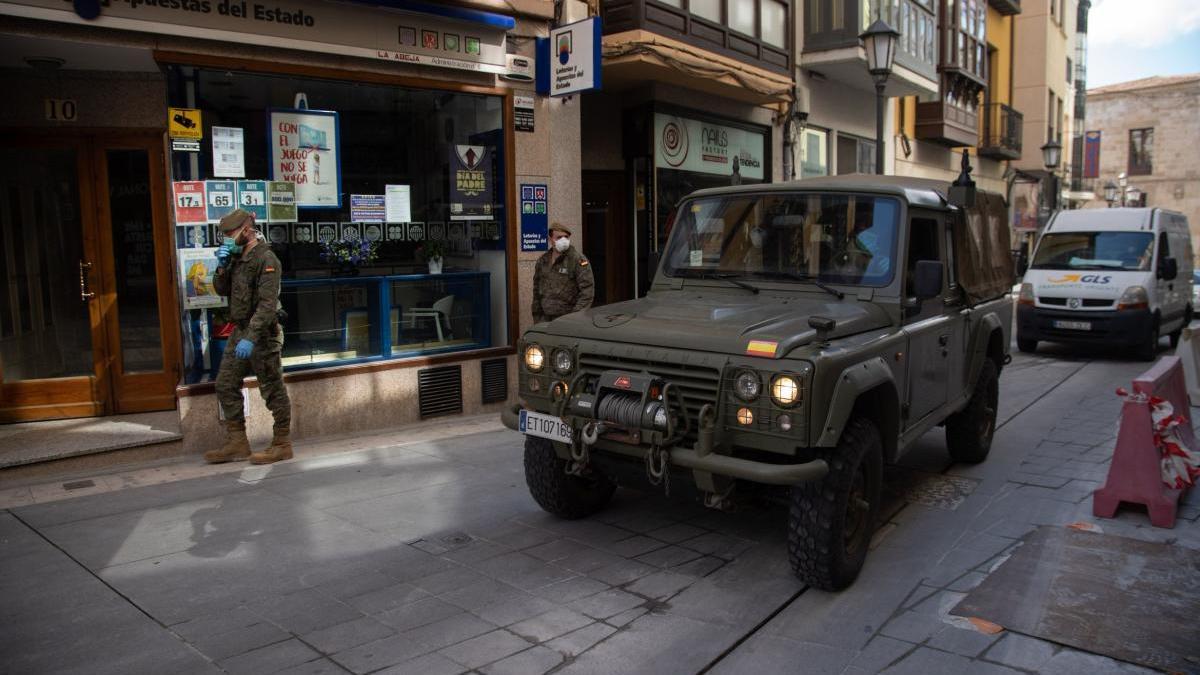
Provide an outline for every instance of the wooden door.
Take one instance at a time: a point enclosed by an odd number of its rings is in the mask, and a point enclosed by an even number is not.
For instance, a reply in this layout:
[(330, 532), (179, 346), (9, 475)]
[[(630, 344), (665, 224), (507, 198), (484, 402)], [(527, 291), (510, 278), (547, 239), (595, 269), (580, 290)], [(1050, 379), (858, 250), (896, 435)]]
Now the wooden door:
[(582, 221), (584, 225), (584, 251), (593, 265), (596, 287), (595, 306), (633, 298), (631, 236), (628, 214), (628, 205), (625, 173), (618, 171), (584, 171), (582, 177), (584, 209)]

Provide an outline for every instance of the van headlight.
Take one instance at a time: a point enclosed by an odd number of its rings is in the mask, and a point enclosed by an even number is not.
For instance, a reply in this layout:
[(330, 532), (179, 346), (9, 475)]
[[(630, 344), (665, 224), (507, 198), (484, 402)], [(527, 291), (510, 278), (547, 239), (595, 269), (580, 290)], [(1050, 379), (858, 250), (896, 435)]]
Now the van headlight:
[(772, 400), (778, 405), (782, 407), (789, 407), (801, 400), (801, 391), (799, 382), (793, 375), (776, 375), (771, 382), (771, 387), (770, 391)]
[(1019, 304), (1031, 306), (1035, 304), (1035, 299), (1032, 283), (1026, 282), (1021, 284), (1018, 300)]
[(531, 344), (526, 347), (524, 357), (525, 365), (531, 372), (540, 372), (544, 365), (544, 352), (540, 346), (536, 344)]
[(1141, 286), (1130, 286), (1123, 293), (1118, 302), (1118, 309), (1122, 310), (1145, 309), (1149, 307), (1148, 296), (1147, 290)]

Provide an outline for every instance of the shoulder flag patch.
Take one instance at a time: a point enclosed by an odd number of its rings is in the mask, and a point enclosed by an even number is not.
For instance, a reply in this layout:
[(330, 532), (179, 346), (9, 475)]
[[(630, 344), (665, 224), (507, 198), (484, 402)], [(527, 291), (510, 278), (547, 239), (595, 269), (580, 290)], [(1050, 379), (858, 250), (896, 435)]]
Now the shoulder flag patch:
[(585, 258), (581, 258), (580, 263), (579, 261), (580, 266), (585, 267), (589, 265), (589, 261)]
[(266, 273), (275, 272), (276, 268), (275, 267), (271, 265), (266, 265), (268, 266), (265, 266), (263, 271)]

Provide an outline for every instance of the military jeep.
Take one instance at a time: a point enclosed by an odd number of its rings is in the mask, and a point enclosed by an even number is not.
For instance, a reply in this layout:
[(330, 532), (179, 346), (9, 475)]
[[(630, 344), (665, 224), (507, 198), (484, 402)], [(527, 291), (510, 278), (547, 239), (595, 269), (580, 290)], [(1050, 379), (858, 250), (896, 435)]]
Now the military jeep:
[(796, 575), (815, 587), (837, 591), (851, 584), (861, 569), (880, 510), (882, 464), (897, 461), (926, 431), (944, 425), (947, 450), (954, 461), (979, 463), (987, 457), (995, 428), (1000, 370), (1009, 360), (1012, 271), (1005, 206), (1001, 196), (976, 190), (965, 172), (954, 185), (926, 180), (861, 175), (696, 191), (678, 203), (655, 279), (646, 297), (594, 308), (532, 326), (519, 341), (519, 402), (504, 412), (504, 424), (525, 434), (524, 466), (529, 490), (542, 509), (564, 518), (583, 518), (603, 508), (619, 485), (696, 497), (711, 507), (728, 508), (748, 498), (781, 497), (789, 507), (788, 554)]

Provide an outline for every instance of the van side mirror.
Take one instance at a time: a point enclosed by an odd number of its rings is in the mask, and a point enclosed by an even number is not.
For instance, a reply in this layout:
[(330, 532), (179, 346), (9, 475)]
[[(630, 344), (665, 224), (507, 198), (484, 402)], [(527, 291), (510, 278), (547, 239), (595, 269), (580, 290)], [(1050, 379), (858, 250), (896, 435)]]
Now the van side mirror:
[(919, 301), (936, 297), (941, 294), (943, 283), (943, 266), (940, 261), (930, 260), (921, 260), (916, 263), (914, 274), (914, 292)]
[(1158, 268), (1158, 278), (1169, 281), (1176, 279), (1178, 275), (1178, 263), (1176, 259), (1172, 257), (1168, 257), (1160, 260)]

